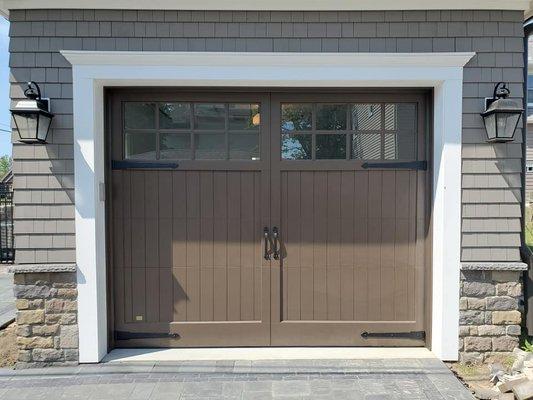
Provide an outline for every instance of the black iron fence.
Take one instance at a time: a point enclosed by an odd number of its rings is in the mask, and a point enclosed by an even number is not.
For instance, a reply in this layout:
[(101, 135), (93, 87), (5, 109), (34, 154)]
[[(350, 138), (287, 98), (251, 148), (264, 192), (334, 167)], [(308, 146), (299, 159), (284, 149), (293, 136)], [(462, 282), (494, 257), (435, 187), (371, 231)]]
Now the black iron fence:
[(14, 256), (15, 252), (14, 247), (13, 222), (13, 192), (0, 186), (0, 263), (10, 263), (14, 262)]

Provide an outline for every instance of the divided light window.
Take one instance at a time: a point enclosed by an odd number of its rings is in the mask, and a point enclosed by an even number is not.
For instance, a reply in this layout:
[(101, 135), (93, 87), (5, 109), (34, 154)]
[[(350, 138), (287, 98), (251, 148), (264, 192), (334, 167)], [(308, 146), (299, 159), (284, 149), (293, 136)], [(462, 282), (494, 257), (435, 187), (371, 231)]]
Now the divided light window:
[(251, 160), (260, 160), (259, 138), (261, 126), (260, 115), (260, 105), (252, 103), (215, 103), (193, 102), (124, 102), (123, 107), (124, 158), (132, 160)]
[(385, 160), (416, 160), (417, 103), (350, 103), (328, 104), (314, 103), (287, 103), (281, 105), (281, 143), (281, 155), (283, 160), (309, 160), (332, 159)]

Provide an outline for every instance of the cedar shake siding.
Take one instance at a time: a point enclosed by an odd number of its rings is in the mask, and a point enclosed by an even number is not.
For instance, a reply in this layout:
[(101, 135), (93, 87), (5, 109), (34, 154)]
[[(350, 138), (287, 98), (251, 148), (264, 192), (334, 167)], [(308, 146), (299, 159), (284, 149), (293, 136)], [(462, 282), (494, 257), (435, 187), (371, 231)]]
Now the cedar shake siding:
[(16, 263), (75, 263), (72, 88), (71, 65), (60, 55), (59, 50), (144, 51), (253, 51), (301, 52), (476, 52), (477, 56), (464, 69), (462, 197), (462, 261), (519, 261), (521, 204), (522, 128), (518, 128), (513, 143), (488, 145), (480, 113), (484, 108), (484, 98), (491, 96), (496, 82), (507, 81), (514, 98), (521, 101), (523, 94), (523, 11), (398, 11), (355, 12), (137, 11), (105, 10), (12, 10), (10, 36), (11, 97), (14, 102), (23, 97), (24, 83), (32, 79), (41, 86), (44, 96), (51, 98), (52, 111), (55, 115), (48, 143), (44, 145), (25, 145), (14, 140), (14, 166)]

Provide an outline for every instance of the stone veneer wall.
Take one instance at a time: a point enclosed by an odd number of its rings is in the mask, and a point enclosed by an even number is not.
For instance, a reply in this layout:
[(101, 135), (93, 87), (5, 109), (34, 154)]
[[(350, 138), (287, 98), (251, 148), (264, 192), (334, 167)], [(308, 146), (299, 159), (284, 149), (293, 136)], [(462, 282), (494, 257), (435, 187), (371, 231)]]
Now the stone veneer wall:
[(78, 360), (77, 292), (76, 283), (76, 274), (72, 272), (58, 272), (18, 273), (14, 270), (15, 293), (17, 313), (16, 317), (17, 327), (17, 341), (19, 348), (17, 368), (38, 367), (54, 365), (77, 364)]
[(478, 363), (508, 356), (519, 343), (523, 308), (522, 271), (489, 271), (463, 270), (461, 274), (460, 321), (460, 361), (465, 362)]

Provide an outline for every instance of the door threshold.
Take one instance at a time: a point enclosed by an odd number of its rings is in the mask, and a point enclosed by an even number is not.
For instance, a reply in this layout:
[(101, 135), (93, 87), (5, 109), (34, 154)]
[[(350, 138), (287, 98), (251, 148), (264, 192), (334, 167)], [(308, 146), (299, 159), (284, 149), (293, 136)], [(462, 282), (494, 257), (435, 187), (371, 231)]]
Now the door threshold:
[(241, 348), (186, 348), (158, 349), (154, 348), (144, 349), (134, 349), (128, 348), (114, 349), (104, 357), (103, 362), (115, 363), (128, 362), (189, 361), (247, 360), (289, 360), (342, 359), (406, 359), (435, 358), (434, 354), (426, 348), (421, 347), (415, 348), (395, 348), (335, 347), (245, 347)]

